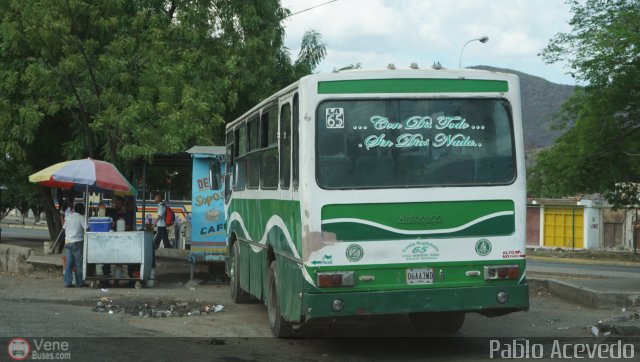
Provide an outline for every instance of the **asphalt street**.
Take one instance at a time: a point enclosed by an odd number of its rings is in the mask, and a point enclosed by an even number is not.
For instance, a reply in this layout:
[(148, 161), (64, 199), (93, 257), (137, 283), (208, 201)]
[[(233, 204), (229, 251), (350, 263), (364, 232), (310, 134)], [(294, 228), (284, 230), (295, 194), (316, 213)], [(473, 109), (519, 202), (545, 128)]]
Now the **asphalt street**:
[(3, 224), (1, 227), (2, 231), (2, 242), (7, 242), (8, 239), (16, 239), (39, 240), (43, 241), (50, 239), (49, 234), (47, 229), (39, 228), (32, 228), (14, 227)]
[(561, 274), (568, 274), (589, 277), (623, 278), (632, 279), (640, 279), (640, 265), (635, 266), (627, 265), (605, 265), (578, 263), (573, 263), (567, 260), (557, 261), (543, 261), (532, 259), (527, 259), (527, 272), (537, 272)]
[[(88, 289), (72, 290), (60, 287), (60, 281), (49, 274), (40, 273), (29, 277), (1, 276), (0, 281), (0, 347), (14, 337), (28, 338), (33, 348), (38, 337), (50, 341), (66, 341), (70, 344), (71, 361), (110, 361), (123, 359), (145, 361), (173, 361), (177, 360), (210, 361), (387, 361), (404, 360), (473, 361), (490, 360), (490, 342), (501, 338), (507, 341), (530, 339), (534, 342), (548, 345), (552, 342), (546, 338), (582, 342), (591, 340), (591, 327), (601, 319), (621, 315), (620, 309), (598, 310), (577, 306), (554, 297), (540, 290), (531, 290), (530, 310), (491, 319), (471, 312), (460, 333), (434, 335), (428, 330), (414, 332), (404, 316), (395, 316), (382, 319), (360, 319), (356, 321), (326, 321), (315, 329), (315, 337), (291, 340), (271, 338), (267, 323), (266, 307), (259, 303), (236, 305), (229, 300), (228, 286), (203, 285), (191, 290), (160, 281), (158, 288), (137, 290), (112, 287), (108, 292)], [(121, 313), (111, 314), (95, 312), (93, 308), (100, 297), (107, 296), (116, 303), (122, 303), (122, 299), (148, 301), (164, 295), (176, 295), (178, 300), (192, 303), (199, 298), (225, 305), (225, 312), (197, 317), (144, 318)]]

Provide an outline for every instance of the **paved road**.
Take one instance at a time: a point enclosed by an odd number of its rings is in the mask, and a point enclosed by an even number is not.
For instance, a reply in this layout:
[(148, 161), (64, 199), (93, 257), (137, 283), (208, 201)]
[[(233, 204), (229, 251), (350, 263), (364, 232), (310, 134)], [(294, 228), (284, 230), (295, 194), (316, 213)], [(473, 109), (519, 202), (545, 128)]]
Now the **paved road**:
[[(260, 304), (238, 305), (228, 304), (228, 288), (202, 287), (193, 292), (173, 288), (133, 291), (137, 295), (164, 295), (181, 294), (182, 300), (193, 301), (189, 294), (204, 295), (226, 305), (225, 313), (202, 317), (144, 318), (119, 314), (111, 315), (90, 311), (99, 291), (52, 288), (47, 277), (39, 280), (22, 279), (22, 288), (16, 286), (18, 279), (12, 280), (3, 277), (0, 281), (0, 321), (0, 347), (6, 345), (10, 337), (26, 337), (34, 348), (36, 338), (28, 336), (40, 336), (48, 341), (68, 341), (71, 360), (113, 361), (118, 360), (161, 361), (185, 360), (202, 361), (376, 361), (421, 361), (434, 359), (440, 361), (473, 361), (490, 360), (490, 340), (502, 337), (510, 344), (517, 337), (531, 338), (534, 343), (544, 343), (547, 349), (546, 356), (551, 350), (551, 342), (537, 339), (544, 337), (562, 338), (584, 342), (590, 334), (590, 326), (603, 318), (619, 314), (619, 310), (593, 310), (579, 307), (536, 291), (532, 293), (530, 310), (493, 319), (470, 313), (462, 330), (451, 339), (407, 335), (409, 327), (406, 321), (397, 317), (376, 322), (335, 324), (324, 327), (322, 334), (340, 338), (289, 340), (247, 336), (268, 335), (266, 309)], [(114, 289), (108, 295), (117, 301), (116, 293), (134, 298), (130, 291)], [(0, 348), (0, 361), (3, 353), (4, 348)]]
[(624, 278), (633, 279), (640, 279), (640, 265), (636, 266), (616, 265), (599, 265), (579, 263), (573, 263), (566, 261), (558, 262), (542, 261), (527, 259), (527, 271), (532, 272), (536, 272), (579, 275), (590, 277)]

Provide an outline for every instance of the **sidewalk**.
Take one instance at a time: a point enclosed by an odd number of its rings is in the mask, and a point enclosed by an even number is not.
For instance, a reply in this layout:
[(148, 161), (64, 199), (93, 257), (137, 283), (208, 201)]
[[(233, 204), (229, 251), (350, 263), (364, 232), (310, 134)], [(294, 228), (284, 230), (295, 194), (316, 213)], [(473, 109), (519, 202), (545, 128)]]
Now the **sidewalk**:
[(640, 307), (640, 255), (629, 252), (582, 250), (540, 249), (527, 249), (527, 278), (531, 286), (545, 289), (557, 296), (575, 303), (593, 308), (622, 307)]
[(593, 334), (609, 332), (619, 335), (628, 336), (640, 336), (640, 317), (638, 313), (640, 305), (640, 255), (632, 252), (602, 251), (585, 250), (575, 251), (543, 249), (532, 250), (530, 248), (527, 252), (527, 277), (531, 290), (544, 290), (555, 296), (577, 304), (597, 309), (618, 307), (624, 312), (628, 310), (629, 316), (612, 320), (600, 321)]
[(23, 225), (22, 222), (22, 218), (13, 216), (6, 216), (0, 220), (0, 228), (7, 226), (8, 227), (20, 228), (33, 229), (47, 229), (47, 224), (45, 220), (42, 220), (35, 224), (33, 218), (25, 218)]

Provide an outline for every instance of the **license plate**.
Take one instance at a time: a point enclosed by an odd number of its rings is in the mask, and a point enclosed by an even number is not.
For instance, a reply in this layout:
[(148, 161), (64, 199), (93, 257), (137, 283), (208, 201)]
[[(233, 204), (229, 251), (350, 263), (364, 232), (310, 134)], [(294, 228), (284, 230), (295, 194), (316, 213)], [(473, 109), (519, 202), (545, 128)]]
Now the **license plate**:
[(432, 268), (415, 269), (406, 269), (406, 278), (407, 284), (433, 284), (434, 277), (434, 273)]

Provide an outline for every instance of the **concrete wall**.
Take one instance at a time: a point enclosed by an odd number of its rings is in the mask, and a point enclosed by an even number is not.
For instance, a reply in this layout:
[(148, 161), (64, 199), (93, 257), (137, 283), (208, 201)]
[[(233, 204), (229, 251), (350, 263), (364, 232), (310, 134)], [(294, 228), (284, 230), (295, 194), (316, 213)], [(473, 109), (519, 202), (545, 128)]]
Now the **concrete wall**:
[(589, 249), (600, 248), (602, 245), (602, 209), (590, 207), (586, 207), (584, 211), (584, 245), (585, 249)]
[(26, 259), (31, 255), (35, 253), (33, 249), (24, 247), (4, 244), (0, 244), (0, 272), (17, 273), (28, 273), (34, 270), (31, 264), (26, 263)]

